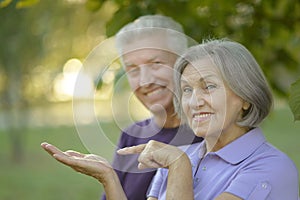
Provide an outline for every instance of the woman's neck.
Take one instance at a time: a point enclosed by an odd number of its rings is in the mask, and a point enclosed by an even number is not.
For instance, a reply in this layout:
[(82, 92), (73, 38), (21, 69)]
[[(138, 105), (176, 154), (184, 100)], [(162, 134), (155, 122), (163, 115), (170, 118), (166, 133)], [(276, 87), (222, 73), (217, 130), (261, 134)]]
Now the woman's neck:
[(225, 133), (223, 132), (218, 136), (220, 137), (211, 137), (205, 138), (206, 142), (206, 147), (207, 151), (210, 151), (215, 152), (221, 149), (225, 146), (232, 142), (238, 138), (245, 134), (249, 131), (249, 128), (243, 127), (239, 127), (238, 130), (230, 132)]

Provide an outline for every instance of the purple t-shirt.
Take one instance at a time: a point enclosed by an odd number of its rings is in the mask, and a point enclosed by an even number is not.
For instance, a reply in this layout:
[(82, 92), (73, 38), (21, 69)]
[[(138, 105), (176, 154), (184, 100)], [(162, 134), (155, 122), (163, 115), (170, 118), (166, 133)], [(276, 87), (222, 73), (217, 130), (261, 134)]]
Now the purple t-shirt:
[[(153, 119), (149, 119), (136, 123), (130, 126), (124, 131), (123, 131), (119, 140), (118, 147), (117, 149), (125, 147), (137, 145), (146, 143), (150, 140), (154, 140), (177, 146), (190, 144), (202, 141), (202, 138), (196, 137), (191, 129), (187, 125), (183, 125), (179, 127), (175, 128), (159, 128), (155, 123)], [(140, 170), (137, 168), (138, 164), (137, 157), (138, 159), (138, 155), (121, 155), (115, 154), (114, 159), (112, 165), (116, 171), (126, 195), (129, 200), (140, 200), (147, 199), (146, 195), (147, 191), (152, 179), (156, 172), (156, 169), (150, 169)], [(106, 199), (104, 194), (102, 196), (102, 200)]]
[[(255, 128), (216, 152), (210, 152), (205, 155), (205, 141), (199, 144), (195, 144), (185, 147), (185, 151), (190, 158), (191, 162), (194, 179), (194, 200), (209, 200), (214, 199), (223, 192), (228, 192), (246, 200), (299, 200), (299, 191), (298, 172), (293, 162), (283, 153), (267, 142), (259, 128)], [(148, 197), (154, 197), (162, 200), (166, 198), (167, 176), (167, 169), (159, 169), (156, 174), (149, 190)]]

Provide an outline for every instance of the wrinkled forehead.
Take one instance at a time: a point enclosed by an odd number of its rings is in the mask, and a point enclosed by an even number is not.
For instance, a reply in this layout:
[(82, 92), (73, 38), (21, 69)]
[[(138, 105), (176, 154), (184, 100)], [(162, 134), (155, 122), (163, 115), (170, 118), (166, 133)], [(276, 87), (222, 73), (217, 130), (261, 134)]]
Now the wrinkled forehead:
[(189, 62), (185, 67), (182, 72), (182, 78), (185, 76), (192, 75), (201, 77), (209, 75), (215, 75), (219, 76), (220, 74), (220, 73), (216, 66), (209, 57), (203, 57), (205, 58), (198, 59), (194, 61)]
[(218, 69), (213, 62), (209, 59), (201, 59), (194, 62), (189, 62), (183, 70), (180, 77), (180, 85), (188, 83), (189, 84), (197, 84), (209, 82), (216, 82), (220, 83), (220, 84), (224, 82), (224, 80), (221, 74)]
[(158, 59), (165, 62), (171, 60), (169, 59), (176, 61), (177, 56), (178, 55), (174, 54), (168, 50), (166, 50), (155, 48), (142, 48), (144, 49), (139, 49), (133, 50), (122, 55), (122, 58), (124, 62), (133, 62), (138, 60), (142, 61), (140, 60), (153, 60)]

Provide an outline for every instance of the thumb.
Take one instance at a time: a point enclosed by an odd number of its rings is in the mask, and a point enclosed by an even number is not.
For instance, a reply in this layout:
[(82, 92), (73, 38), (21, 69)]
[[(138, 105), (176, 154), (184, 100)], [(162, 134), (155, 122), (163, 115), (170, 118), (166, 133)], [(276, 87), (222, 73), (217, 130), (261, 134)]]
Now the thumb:
[(137, 154), (141, 153), (145, 148), (146, 146), (146, 144), (143, 144), (139, 145), (130, 147), (126, 147), (118, 150), (117, 153), (121, 155)]

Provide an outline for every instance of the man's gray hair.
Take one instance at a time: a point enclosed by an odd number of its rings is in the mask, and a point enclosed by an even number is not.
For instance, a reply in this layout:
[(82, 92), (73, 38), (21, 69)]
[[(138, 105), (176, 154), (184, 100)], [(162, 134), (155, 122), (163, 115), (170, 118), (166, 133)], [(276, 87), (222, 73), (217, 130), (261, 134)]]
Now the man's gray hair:
[[(237, 124), (241, 126), (250, 127), (257, 127), (269, 113), (273, 105), (273, 99), (271, 90), (259, 65), (253, 56), (244, 46), (239, 43), (225, 39), (221, 39), (219, 40), (208, 40), (199, 45), (194, 46), (188, 49), (182, 57), (178, 59), (174, 67), (175, 74), (174, 75), (175, 92), (174, 99), (174, 105), (177, 112), (180, 116), (182, 112), (181, 101), (182, 94), (181, 87), (181, 77), (185, 67), (189, 64), (193, 64), (198, 60), (209, 58), (219, 71), (221, 74), (224, 81), (234, 93), (250, 104), (249, 110), (244, 111), (242, 119)], [(198, 68), (195, 64), (194, 67)]]
[(161, 34), (166, 37), (168, 48), (167, 50), (169, 50), (174, 53), (179, 55), (183, 53), (187, 49), (188, 43), (187, 37), (185, 35), (182, 26), (171, 18), (166, 16), (158, 15), (146, 15), (140, 17), (134, 21), (124, 26), (116, 35), (116, 46), (120, 55), (124, 54), (123, 49), (128, 44), (134, 41), (137, 41), (142, 38), (148, 37), (152, 37), (156, 34)]

